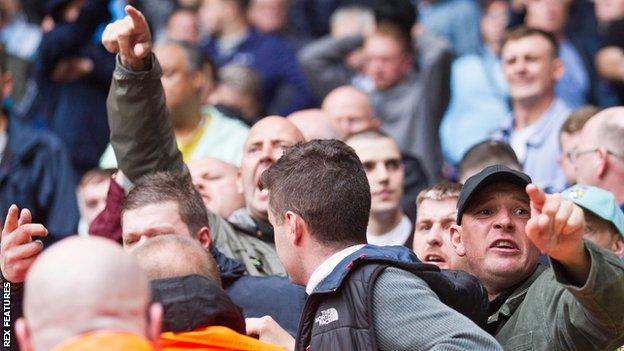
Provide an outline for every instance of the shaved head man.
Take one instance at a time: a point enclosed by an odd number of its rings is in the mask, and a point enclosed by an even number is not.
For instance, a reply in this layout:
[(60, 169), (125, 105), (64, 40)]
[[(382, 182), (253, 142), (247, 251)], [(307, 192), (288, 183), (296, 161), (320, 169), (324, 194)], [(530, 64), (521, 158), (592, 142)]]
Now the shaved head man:
[[(162, 314), (162, 309), (157, 304), (149, 308), (150, 296), (147, 278), (140, 269), (135, 259), (126, 253), (115, 243), (107, 239), (71, 237), (57, 244), (42, 254), (32, 266), (26, 278), (24, 300), (24, 318), (17, 321), (16, 332), (23, 350), (50, 350), (56, 347), (76, 347), (82, 341), (96, 336), (110, 335), (109, 341), (113, 339), (128, 342), (125, 349), (147, 350), (152, 349), (147, 338), (155, 339), (159, 334)], [(146, 319), (148, 308), (151, 322)], [(122, 350), (111, 346), (109, 349)]]
[(612, 192), (621, 208), (624, 204), (624, 107), (615, 107), (604, 110), (593, 117), (584, 125), (581, 134), (581, 139), (578, 147), (573, 154), (573, 159), (578, 183), (596, 186)]
[(238, 167), (216, 158), (210, 157), (206, 157), (189, 163), (188, 167), (192, 178), (193, 184), (200, 194), (204, 203), (209, 210), (222, 217), (227, 218), (237, 209), (245, 207), (244, 199), (237, 187)]
[(306, 141), (317, 139), (340, 139), (341, 136), (337, 128), (333, 123), (330, 116), (324, 111), (320, 109), (306, 109), (291, 114), (286, 118), (294, 124), (301, 131), (304, 136)]
[(243, 153), (243, 159), (241, 164), (239, 180), (239, 190), (243, 192), (246, 204), (246, 209), (252, 217), (266, 221), (268, 221), (267, 209), (268, 199), (268, 192), (260, 190), (260, 177), (263, 172), (277, 161), (282, 155), (285, 148), (306, 140), (300, 130), (291, 122), (284, 118), (279, 116), (270, 116), (264, 118), (253, 126), (245, 143)]
[(352, 86), (341, 86), (331, 91), (325, 98), (322, 103), (322, 109), (328, 113), (334, 123), (345, 138), (355, 133), (361, 132), (368, 129), (377, 129), (380, 125), (380, 121), (375, 119), (373, 107), (369, 98), (365, 93)]

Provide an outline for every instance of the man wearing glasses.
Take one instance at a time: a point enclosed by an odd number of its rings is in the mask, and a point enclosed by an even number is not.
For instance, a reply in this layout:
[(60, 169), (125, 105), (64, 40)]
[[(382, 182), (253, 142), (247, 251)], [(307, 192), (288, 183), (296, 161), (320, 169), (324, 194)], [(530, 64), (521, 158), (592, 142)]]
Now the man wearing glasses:
[(614, 194), (617, 203), (624, 211), (624, 107), (615, 107), (604, 110), (590, 119), (583, 128), (579, 147), (572, 153), (571, 158), (575, 166), (578, 183), (596, 186), (609, 191)]

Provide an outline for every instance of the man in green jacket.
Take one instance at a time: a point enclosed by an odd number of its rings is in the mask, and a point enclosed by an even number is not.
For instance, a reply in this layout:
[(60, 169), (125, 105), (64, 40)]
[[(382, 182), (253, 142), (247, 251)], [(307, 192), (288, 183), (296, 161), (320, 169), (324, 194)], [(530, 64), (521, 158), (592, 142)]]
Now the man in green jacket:
[[(531, 179), (525, 174), (500, 165), (488, 167), (467, 180), (461, 191), (457, 206), (457, 224), (451, 228), (452, 241), (457, 253), (465, 258), (465, 270), (481, 279), (488, 292), (490, 303), (490, 315), (487, 328), (506, 350), (612, 350), (624, 344), (624, 266), (614, 254), (582, 239), (585, 223), (581, 209), (558, 194), (548, 195), (531, 183)], [(551, 267), (547, 268), (537, 263), (541, 252), (549, 256)]]
[[(111, 142), (118, 161), (119, 167), (130, 181), (135, 181), (142, 176), (158, 171), (188, 172), (177, 147), (165, 102), (165, 98), (161, 81), (162, 71), (157, 59), (152, 53), (151, 35), (144, 16), (130, 5), (126, 9), (128, 16), (107, 26), (102, 41), (107, 50), (114, 53), (119, 53), (107, 102), (108, 118), (111, 131)], [(221, 252), (242, 262), (250, 275), (286, 275), (285, 271), (276, 254), (272, 228), (268, 222), (267, 207), (268, 198), (266, 192), (259, 188), (259, 176), (280, 157), (285, 147), (304, 141), (303, 135), (292, 123), (281, 117), (267, 117), (253, 126), (245, 142), (239, 177), (239, 186), (244, 195), (246, 206), (236, 211), (226, 220), (209, 212), (209, 218), (213, 241)]]

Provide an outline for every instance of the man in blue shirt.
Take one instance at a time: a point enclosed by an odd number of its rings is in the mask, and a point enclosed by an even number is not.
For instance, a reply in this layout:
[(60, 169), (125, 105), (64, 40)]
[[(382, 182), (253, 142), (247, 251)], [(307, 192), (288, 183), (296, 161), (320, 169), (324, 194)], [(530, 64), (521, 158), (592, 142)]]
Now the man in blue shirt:
[(556, 40), (551, 34), (537, 29), (520, 27), (507, 34), (502, 45), (501, 55), (503, 63), (503, 72), (507, 81), (512, 101), (512, 114), (505, 122), (501, 131), (496, 136), (510, 143), (523, 167), (524, 172), (530, 175), (535, 183), (549, 192), (562, 191), (566, 183), (565, 177), (557, 161), (560, 151), (558, 140), (559, 132), (570, 111), (566, 104), (555, 97), (555, 83), (563, 75), (564, 67), (558, 56), (558, 48)]
[(201, 50), (210, 57), (220, 67), (226, 64), (239, 64), (252, 67), (260, 74), (262, 82), (264, 106), (269, 114), (278, 114), (283, 116), (311, 106), (314, 99), (300, 68), (294, 51), (279, 37), (261, 34), (249, 24), (246, 17), (249, 0), (207, 0), (200, 9), (201, 24), (209, 36), (200, 41)]

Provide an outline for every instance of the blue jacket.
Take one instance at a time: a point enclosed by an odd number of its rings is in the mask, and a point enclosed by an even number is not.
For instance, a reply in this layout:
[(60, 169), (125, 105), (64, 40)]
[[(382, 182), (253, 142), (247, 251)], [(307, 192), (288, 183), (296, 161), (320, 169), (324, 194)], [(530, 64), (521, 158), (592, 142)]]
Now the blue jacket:
[[(99, 24), (108, 21), (110, 16), (107, 7), (108, 2), (101, 0), (90, 0), (84, 5), (76, 21), (69, 23), (59, 23), (50, 31), (43, 35), (33, 73), (38, 90), (31, 118), (43, 124), (60, 137), (70, 151), (72, 161), (78, 176), (97, 166), (100, 157), (109, 141), (109, 131), (105, 104), (115, 62), (113, 55), (105, 51), (101, 44), (92, 42), (92, 38)], [(53, 82), (50, 77), (53, 70), (62, 59), (70, 57), (85, 57), (93, 60), (93, 71), (82, 79), (72, 82)]]
[(236, 64), (250, 66), (258, 72), (262, 81), (262, 86), (264, 106), (269, 113), (285, 116), (293, 112), (313, 106), (313, 97), (301, 70), (294, 51), (288, 46), (284, 40), (276, 36), (261, 34), (251, 27), (246, 38), (232, 50), (226, 53), (220, 52), (217, 38), (209, 38), (200, 44), (202, 51), (212, 59), (218, 67), (228, 64)]
[(79, 215), (76, 199), (74, 175), (67, 151), (57, 137), (49, 132), (35, 131), (19, 125), (14, 120), (9, 121), (8, 142), (0, 164), (0, 212), (3, 219), (12, 203), (22, 208), (28, 208), (32, 213), (32, 223), (42, 223), (49, 231), (48, 236), (42, 241), (46, 244), (50, 244), (62, 238), (75, 233)]
[(220, 268), (222, 285), (233, 302), (243, 309), (243, 314), (245, 318), (271, 316), (277, 323), (294, 336), (296, 332), (302, 309), (307, 296), (304, 287), (292, 284), (287, 277), (275, 276), (261, 277), (245, 275), (245, 268), (243, 264), (226, 256), (217, 249), (215, 245), (211, 245), (210, 251)]

